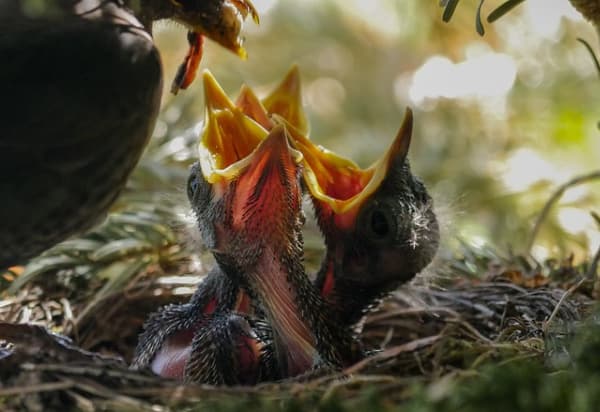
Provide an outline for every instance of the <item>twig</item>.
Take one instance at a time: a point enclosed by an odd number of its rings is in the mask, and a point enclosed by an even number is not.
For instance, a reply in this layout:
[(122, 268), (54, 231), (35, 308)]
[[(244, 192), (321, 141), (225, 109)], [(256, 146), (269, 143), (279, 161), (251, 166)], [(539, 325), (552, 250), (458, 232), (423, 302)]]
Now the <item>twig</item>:
[(586, 276), (589, 279), (593, 279), (596, 275), (598, 266), (600, 259), (600, 246), (599, 246), (592, 260)]
[(23, 395), (33, 393), (46, 392), (62, 390), (69, 389), (73, 387), (74, 383), (70, 381), (64, 381), (62, 382), (57, 382), (43, 383), (35, 385), (19, 386), (16, 387), (0, 388), (0, 397), (19, 395)]
[(394, 382), (398, 380), (398, 378), (393, 376), (387, 375), (357, 375), (359, 376), (352, 377), (346, 380), (342, 380), (331, 383), (321, 398), (321, 401), (326, 401), (331, 399), (340, 389), (345, 388), (352, 385), (363, 384), (368, 384), (375, 385), (383, 383), (390, 383)]
[(590, 45), (587, 41), (582, 38), (577, 38), (578, 41), (583, 44), (590, 54), (592, 59), (594, 63), (599, 76), (600, 76), (600, 63), (597, 58), (595, 53)]
[(566, 190), (574, 186), (596, 179), (600, 179), (600, 170), (598, 170), (587, 174), (578, 176), (561, 185), (552, 195), (548, 200), (537, 218), (530, 236), (526, 249), (526, 254), (529, 255), (542, 224), (545, 220), (554, 204), (560, 199)]
[(553, 311), (548, 319), (544, 324), (542, 328), (543, 333), (546, 334), (549, 326), (556, 316), (560, 308), (568, 296), (569, 296), (583, 284), (589, 277), (585, 276), (578, 281), (575, 285), (571, 286), (568, 290), (564, 292), (560, 299), (555, 306)]
[(384, 360), (395, 357), (402, 353), (411, 352), (426, 346), (430, 346), (442, 337), (441, 335), (435, 335), (415, 340), (395, 347), (393, 347), (366, 358), (343, 371), (344, 374), (352, 374), (357, 372), (374, 362)]

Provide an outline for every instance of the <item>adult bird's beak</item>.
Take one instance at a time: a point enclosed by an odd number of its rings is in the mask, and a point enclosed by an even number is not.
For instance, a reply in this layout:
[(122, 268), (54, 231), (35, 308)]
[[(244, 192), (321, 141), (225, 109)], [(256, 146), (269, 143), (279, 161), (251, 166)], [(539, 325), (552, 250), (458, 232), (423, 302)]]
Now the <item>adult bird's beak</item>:
[(188, 37), (189, 49), (184, 61), (180, 66), (171, 87), (172, 93), (176, 94), (181, 89), (186, 89), (193, 81), (203, 53), (203, 38), (207, 37), (244, 59), (248, 56), (243, 46), (243, 38), (240, 34), (246, 17), (250, 14), (255, 23), (259, 24), (259, 15), (250, 0), (225, 0), (207, 1), (185, 0), (170, 0), (173, 6), (173, 19), (184, 25), (188, 30)]
[(183, 24), (188, 30), (207, 37), (241, 57), (246, 59), (246, 52), (242, 45), (243, 39), (240, 34), (246, 17), (250, 15), (255, 23), (259, 24), (259, 16), (251, 1), (247, 0), (230, 0), (208, 1), (184, 0), (171, 0), (174, 6), (174, 15), (173, 19)]

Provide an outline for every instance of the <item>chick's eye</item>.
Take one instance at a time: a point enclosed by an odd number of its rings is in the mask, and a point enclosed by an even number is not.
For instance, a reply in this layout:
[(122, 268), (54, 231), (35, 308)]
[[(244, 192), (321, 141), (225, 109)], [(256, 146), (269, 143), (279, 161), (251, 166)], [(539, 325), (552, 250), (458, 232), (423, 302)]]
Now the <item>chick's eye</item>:
[(187, 195), (189, 200), (191, 201), (194, 197), (198, 189), (199, 183), (198, 178), (196, 173), (192, 172), (189, 177), (188, 179), (187, 186)]
[(360, 228), (363, 233), (369, 240), (377, 242), (384, 242), (389, 241), (394, 238), (397, 228), (396, 219), (391, 209), (384, 204), (374, 204), (366, 209), (365, 211), (359, 219)]
[(390, 228), (388, 220), (384, 212), (380, 210), (374, 210), (370, 215), (370, 221), (369, 223), (371, 232), (378, 237), (385, 237), (389, 234)]

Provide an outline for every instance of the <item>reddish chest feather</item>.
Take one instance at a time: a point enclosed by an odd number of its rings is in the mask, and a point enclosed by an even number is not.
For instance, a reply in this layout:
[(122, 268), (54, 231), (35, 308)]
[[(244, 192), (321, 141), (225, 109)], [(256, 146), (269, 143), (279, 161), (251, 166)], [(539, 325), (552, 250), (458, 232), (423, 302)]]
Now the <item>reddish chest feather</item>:
[(191, 352), (191, 342), (193, 338), (195, 329), (188, 329), (179, 331), (169, 337), (165, 342), (152, 361), (151, 368), (153, 372), (160, 376), (179, 380), (183, 380), (185, 365)]

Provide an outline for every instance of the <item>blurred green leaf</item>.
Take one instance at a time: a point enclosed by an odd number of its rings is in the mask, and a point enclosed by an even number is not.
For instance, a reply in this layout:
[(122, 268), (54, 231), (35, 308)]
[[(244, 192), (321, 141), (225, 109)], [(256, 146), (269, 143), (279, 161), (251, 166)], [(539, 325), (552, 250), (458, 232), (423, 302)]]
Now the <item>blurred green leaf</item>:
[(14, 281), (11, 285), (8, 290), (9, 293), (14, 294), (25, 284), (33, 280), (40, 275), (48, 272), (63, 268), (76, 266), (81, 263), (81, 260), (79, 259), (64, 255), (42, 257), (27, 266), (24, 272), (18, 277)]
[(65, 241), (59, 244), (52, 248), (51, 253), (54, 254), (60, 254), (64, 253), (68, 254), (79, 253), (89, 253), (95, 251), (103, 245), (100, 241), (82, 238), (78, 238)]
[(78, 315), (76, 323), (80, 322), (93, 311), (100, 302), (113, 294), (121, 292), (127, 283), (136, 275), (143, 271), (152, 261), (151, 257), (147, 256), (141, 257), (143, 258), (117, 261), (107, 266), (98, 272), (97, 276), (102, 279), (107, 279), (107, 281), (101, 289), (95, 294), (93, 299), (89, 303)]
[(166, 241), (169, 242), (174, 242), (175, 238), (171, 230), (165, 225), (164, 218), (160, 217), (155, 217), (151, 215), (144, 215), (140, 214), (134, 215), (128, 214), (112, 215), (111, 218), (112, 223), (119, 225), (130, 225), (134, 226), (136, 230), (140, 230), (145, 232), (152, 231), (156, 233)]
[(585, 118), (582, 112), (574, 108), (565, 107), (558, 115), (554, 124), (555, 128), (553, 134), (555, 143), (563, 145), (567, 144), (570, 145), (577, 145), (582, 143), (586, 139), (585, 126)]
[(95, 252), (90, 255), (90, 259), (97, 262), (102, 262), (119, 259), (134, 254), (141, 254), (145, 252), (149, 252), (154, 249), (153, 245), (138, 239), (123, 239), (113, 241), (103, 246)]

